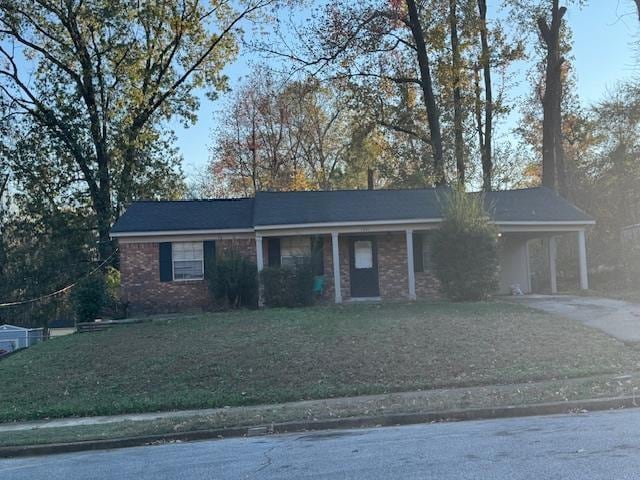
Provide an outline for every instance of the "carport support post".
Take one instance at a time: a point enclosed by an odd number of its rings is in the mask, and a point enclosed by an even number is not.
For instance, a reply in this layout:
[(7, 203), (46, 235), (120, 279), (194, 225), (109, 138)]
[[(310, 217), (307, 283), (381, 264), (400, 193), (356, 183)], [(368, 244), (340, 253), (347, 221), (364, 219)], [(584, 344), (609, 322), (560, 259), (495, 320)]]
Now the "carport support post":
[(258, 275), (258, 288), (259, 286), (258, 294), (258, 305), (263, 307), (264, 301), (262, 291), (262, 285), (260, 277), (260, 274), (264, 267), (263, 246), (263, 240), (262, 236), (256, 235), (256, 259)]
[(556, 267), (557, 255), (557, 245), (555, 236), (551, 236), (548, 240), (549, 265), (550, 277), (550, 285), (552, 294), (557, 294), (557, 271)]
[(589, 289), (588, 282), (588, 271), (587, 266), (586, 247), (585, 230), (580, 230), (578, 233), (579, 261), (580, 288), (580, 289), (585, 290)]
[(415, 274), (414, 269), (414, 258), (413, 235), (413, 230), (407, 228), (406, 233), (407, 262), (408, 274), (409, 300), (416, 300)]
[(334, 285), (335, 299), (335, 303), (338, 304), (342, 303), (341, 287), (340, 278), (340, 264), (339, 253), (338, 232), (331, 232), (332, 242), (332, 253), (333, 271)]

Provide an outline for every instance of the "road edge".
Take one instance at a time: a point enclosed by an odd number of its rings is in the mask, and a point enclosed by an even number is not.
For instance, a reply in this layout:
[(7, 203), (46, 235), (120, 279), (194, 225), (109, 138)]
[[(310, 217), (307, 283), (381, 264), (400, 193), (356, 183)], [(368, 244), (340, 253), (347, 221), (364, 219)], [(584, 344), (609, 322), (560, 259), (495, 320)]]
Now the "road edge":
[(248, 426), (202, 430), (101, 440), (35, 445), (0, 447), (0, 459), (58, 454), (85, 451), (106, 450), (167, 443), (219, 439), (335, 429), (348, 429), (406, 425), (450, 421), (478, 420), (574, 413), (640, 407), (640, 399), (635, 396), (605, 398), (543, 403), (517, 406), (489, 407), (369, 416), (363, 416), (304, 421), (296, 421)]

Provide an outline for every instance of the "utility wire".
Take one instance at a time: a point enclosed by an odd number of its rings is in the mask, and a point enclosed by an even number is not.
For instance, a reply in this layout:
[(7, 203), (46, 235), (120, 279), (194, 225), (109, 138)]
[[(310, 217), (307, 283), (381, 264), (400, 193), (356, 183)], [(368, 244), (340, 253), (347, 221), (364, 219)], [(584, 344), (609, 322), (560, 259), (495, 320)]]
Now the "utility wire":
[(79, 283), (83, 280), (89, 277), (99, 270), (113, 258), (118, 251), (117, 247), (112, 254), (99, 265), (88, 273), (73, 283), (63, 288), (53, 292), (40, 297), (28, 300), (4, 303), (0, 303), (0, 308), (6, 307), (10, 307), (34, 303), (38, 302), (45, 299), (50, 298), (65, 292), (75, 287)]

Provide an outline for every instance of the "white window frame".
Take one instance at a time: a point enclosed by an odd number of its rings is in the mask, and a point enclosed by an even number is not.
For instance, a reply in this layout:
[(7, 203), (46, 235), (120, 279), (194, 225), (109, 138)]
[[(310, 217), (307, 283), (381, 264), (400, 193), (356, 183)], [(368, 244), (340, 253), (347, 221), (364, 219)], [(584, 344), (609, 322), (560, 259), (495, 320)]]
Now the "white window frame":
[[(354, 240), (354, 268), (359, 270), (364, 269), (368, 270), (374, 268), (373, 240)], [(358, 244), (362, 245), (367, 244), (366, 250), (367, 256), (363, 259), (367, 261), (366, 264), (368, 266), (359, 266), (359, 261), (362, 258), (358, 256), (358, 250), (359, 252)]]
[[(180, 282), (199, 281), (204, 279), (204, 242), (200, 241), (194, 242), (172, 242), (172, 252), (171, 256), (172, 266), (172, 277), (174, 282)], [(185, 261), (198, 261), (196, 260), (175, 260), (175, 244), (199, 244), (200, 248), (201, 256), (201, 274), (199, 277), (187, 278), (176, 278), (176, 270), (175, 266), (176, 262)]]
[[(303, 262), (305, 258), (310, 258), (312, 253), (311, 237), (307, 236), (291, 236), (287, 237), (281, 237), (280, 242), (280, 265), (286, 267), (294, 266)], [(303, 254), (289, 255), (285, 254), (286, 251), (294, 251), (297, 250)], [(292, 259), (292, 263), (284, 260), (286, 259)], [(304, 243), (304, 245), (295, 245), (297, 241), (299, 244)], [(294, 245), (286, 245), (288, 243), (294, 243)]]

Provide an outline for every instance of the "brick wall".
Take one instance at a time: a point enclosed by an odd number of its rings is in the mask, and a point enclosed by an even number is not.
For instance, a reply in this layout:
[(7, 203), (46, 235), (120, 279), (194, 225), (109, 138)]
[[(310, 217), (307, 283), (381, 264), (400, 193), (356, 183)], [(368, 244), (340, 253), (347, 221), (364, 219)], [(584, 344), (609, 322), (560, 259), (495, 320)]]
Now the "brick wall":
[[(378, 267), (380, 297), (384, 300), (391, 300), (408, 299), (408, 277), (406, 247), (406, 237), (404, 232), (377, 233)], [(350, 300), (350, 272), (349, 237), (345, 235), (339, 235), (339, 244), (341, 284), (342, 299)], [(430, 271), (415, 273), (416, 285), (416, 295), (418, 299), (435, 299), (439, 298), (438, 282)], [(332, 302), (334, 298), (333, 277), (333, 265), (331, 236), (327, 235), (324, 241), (324, 272), (326, 281), (325, 298), (327, 302)]]
[[(211, 309), (213, 305), (208, 290), (208, 286), (205, 280), (171, 282), (159, 282), (159, 243), (120, 243), (121, 282), (122, 298), (130, 303), (130, 313), (162, 313)], [(378, 266), (380, 295), (383, 300), (408, 299), (408, 280), (405, 233), (401, 232), (377, 234)], [(339, 244), (342, 298), (346, 301), (350, 299), (350, 270), (349, 237), (342, 234), (339, 238)], [(324, 248), (325, 302), (334, 302), (333, 264), (331, 236), (327, 234), (324, 238)], [(415, 272), (417, 299), (432, 299), (439, 298), (438, 283), (432, 273), (428, 272)], [(255, 241), (251, 239), (238, 239), (234, 240), (216, 240), (216, 254), (220, 255), (231, 248), (236, 248), (253, 261), (256, 261)], [(267, 247), (264, 243), (265, 263), (268, 266)]]
[(378, 254), (378, 264), (380, 295), (382, 299), (408, 299), (408, 276), (407, 261), (406, 238), (404, 233), (384, 233), (377, 236)]
[[(170, 282), (160, 282), (159, 267), (159, 243), (155, 242), (148, 243), (120, 243), (121, 289), (122, 300), (129, 302), (129, 310), (132, 314), (141, 313), (164, 313), (203, 310), (212, 308), (213, 304), (209, 294), (206, 280), (197, 280)], [(235, 240), (216, 240), (216, 254), (219, 255), (231, 248), (236, 248), (255, 262), (255, 241), (251, 239), (237, 239)]]

